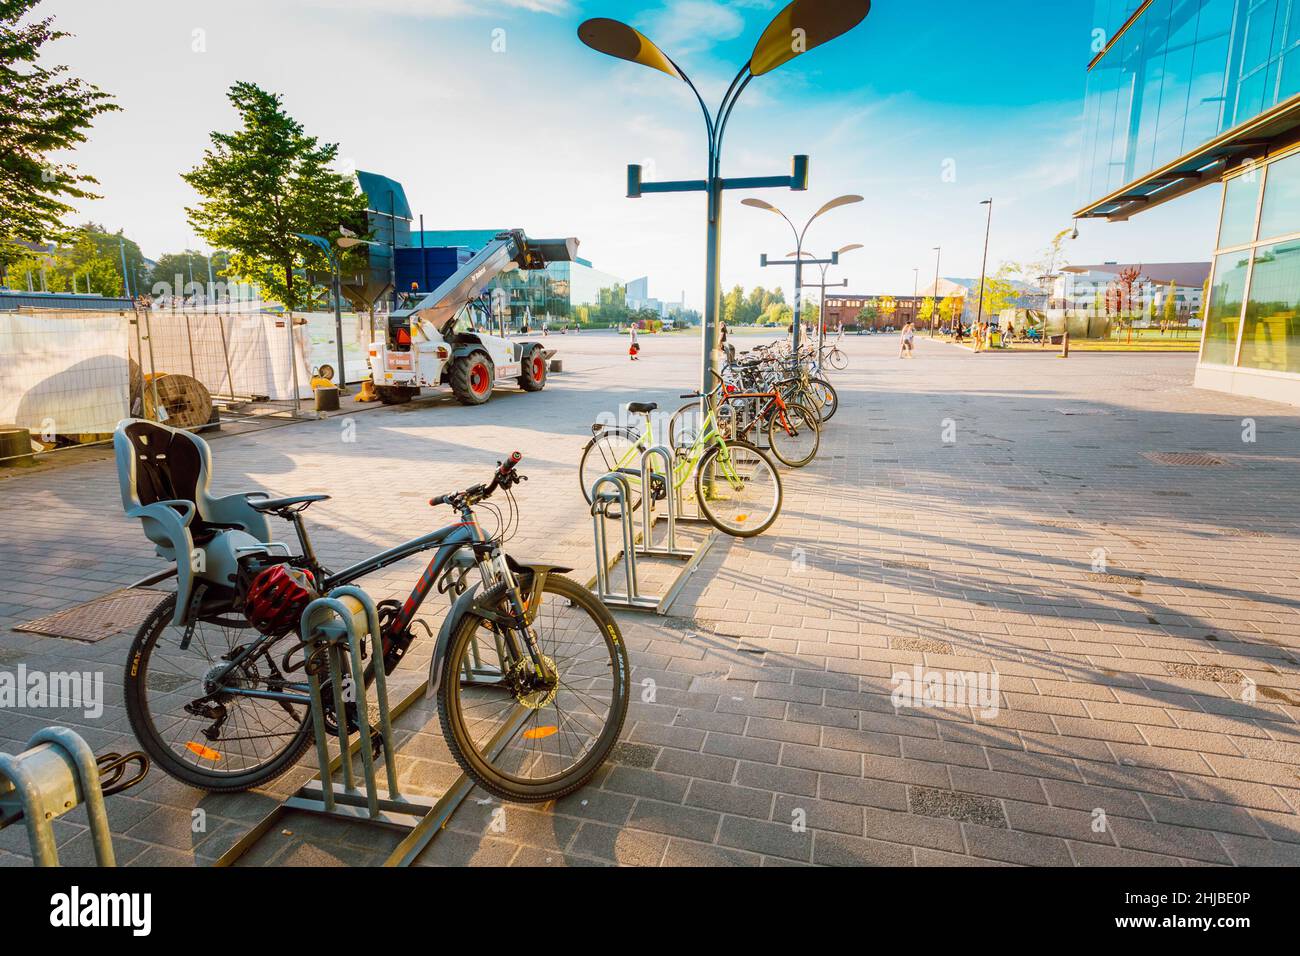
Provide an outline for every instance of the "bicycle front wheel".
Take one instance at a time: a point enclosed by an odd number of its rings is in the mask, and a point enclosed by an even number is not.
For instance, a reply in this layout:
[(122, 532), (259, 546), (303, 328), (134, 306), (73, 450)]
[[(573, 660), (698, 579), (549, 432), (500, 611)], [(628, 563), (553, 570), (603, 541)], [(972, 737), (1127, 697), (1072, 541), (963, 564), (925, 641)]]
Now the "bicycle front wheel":
[(838, 394), (832, 385), (824, 379), (818, 378), (812, 378), (807, 386), (812, 400), (810, 407), (818, 412), (822, 423), (828, 422), (835, 414), (838, 409)]
[(746, 442), (734, 441), (726, 444), (715, 444), (700, 458), (695, 475), (695, 491), (701, 514), (717, 529), (735, 537), (753, 537), (767, 530), (779, 515), (783, 498), (783, 490), (781, 478), (771, 458), (759, 448)]
[(848, 364), (848, 360), (846, 354), (836, 348), (829, 353), (827, 361), (831, 368), (835, 370), (844, 370)]
[(796, 468), (803, 467), (815, 460), (820, 444), (820, 423), (815, 413), (800, 405), (789, 405), (783, 410), (773, 408), (767, 423), (767, 433), (769, 446), (774, 456), (784, 465)]
[(472, 614), (463, 619), (451, 639), (438, 690), (439, 714), (448, 746), (461, 767), (486, 791), (507, 801), (538, 802), (557, 799), (580, 789), (597, 772), (616, 742), (625, 719), (630, 691), (630, 667), (619, 627), (607, 609), (589, 590), (554, 572), (546, 577), (532, 626), (541, 653), (554, 673), (553, 679), (536, 675), (531, 661), (513, 661), (488, 621)]

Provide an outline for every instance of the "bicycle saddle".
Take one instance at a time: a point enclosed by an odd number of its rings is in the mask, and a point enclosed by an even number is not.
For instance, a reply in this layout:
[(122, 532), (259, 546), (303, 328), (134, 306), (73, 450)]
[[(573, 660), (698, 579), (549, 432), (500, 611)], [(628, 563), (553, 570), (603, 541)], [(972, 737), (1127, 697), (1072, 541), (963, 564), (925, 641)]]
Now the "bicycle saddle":
[(321, 494), (304, 495), (276, 498), (261, 498), (249, 497), (248, 503), (253, 509), (263, 513), (279, 511), (299, 505), (306, 506), (319, 501), (328, 500), (332, 496)]
[(628, 409), (629, 413), (634, 414), (650, 413), (658, 409), (658, 403), (645, 403), (636, 402), (628, 404)]

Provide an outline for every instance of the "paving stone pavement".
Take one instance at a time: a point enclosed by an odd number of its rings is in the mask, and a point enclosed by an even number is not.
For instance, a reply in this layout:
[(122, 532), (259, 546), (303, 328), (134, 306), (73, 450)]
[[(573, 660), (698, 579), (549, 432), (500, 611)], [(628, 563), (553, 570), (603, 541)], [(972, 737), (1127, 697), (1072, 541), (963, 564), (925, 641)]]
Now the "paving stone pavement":
[[(666, 618), (621, 613), (637, 690), (617, 754), (586, 790), (553, 805), (496, 809), (476, 791), (419, 862), (431, 864), (594, 865), (1300, 864), (1300, 508), (1300, 409), (1191, 389), (1194, 355), (981, 355), (922, 339), (915, 361), (899, 361), (896, 338), (849, 338), (850, 368), (833, 375), (842, 403), (812, 467), (786, 473), (786, 506), (776, 527), (755, 541), (724, 541), (708, 555)], [(582, 581), (592, 574), (591, 527), (576, 483), (576, 463), (594, 417), (632, 399), (655, 399), (671, 410), (696, 378), (698, 339), (649, 337), (635, 366), (611, 335), (552, 337), (569, 369), (538, 396), (504, 392), (483, 408), (461, 409), (443, 398), (213, 441), (218, 491), (329, 492), (334, 498), (310, 512), (319, 552), (336, 567), (438, 524), (426, 498), (479, 480), (504, 451), (522, 449), (531, 481), (519, 490), (525, 516), (511, 551), (571, 563)], [(0, 477), (0, 668), (103, 671), (106, 687), (102, 718), (66, 711), (0, 711), (0, 748), (16, 752), (37, 727), (70, 724), (97, 749), (133, 747), (120, 699), (127, 635), (88, 645), (11, 631), (13, 625), (124, 585), (161, 566), (138, 528), (122, 517), (111, 461)], [(209, 864), (312, 770), (306, 765), (262, 793), (206, 796), (155, 773), (144, 786), (109, 801), (120, 862), (139, 864)], [(306, 865), (380, 860), (391, 839), (297, 818), (257, 862)], [(454, 775), (433, 709), (418, 705), (401, 723), (403, 776), (435, 794)], [(55, 824), (65, 861), (92, 858), (83, 815)], [(406, 561), (366, 582), (379, 597), (405, 593), (420, 564)], [(1144, 456), (1162, 452), (1204, 452), (1222, 463), (1201, 468), (1162, 465)], [(0, 864), (28, 864), (21, 827), (0, 832)], [(398, 673), (401, 688), (417, 682), (430, 652), (417, 646)], [(947, 674), (970, 675), (972, 696), (944, 699)], [(205, 832), (191, 832), (195, 807), (206, 812)], [(899, 697), (913, 683), (940, 693)]]

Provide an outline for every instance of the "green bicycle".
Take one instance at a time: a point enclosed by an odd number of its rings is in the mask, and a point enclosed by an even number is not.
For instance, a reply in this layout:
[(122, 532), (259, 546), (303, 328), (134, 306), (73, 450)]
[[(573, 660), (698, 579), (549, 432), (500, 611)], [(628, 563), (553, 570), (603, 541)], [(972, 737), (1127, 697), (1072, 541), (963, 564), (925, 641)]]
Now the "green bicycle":
[[(673, 449), (673, 474), (651, 473), (652, 497), (661, 501), (669, 494), (679, 494), (684, 505), (694, 500), (701, 515), (716, 529), (734, 537), (751, 538), (767, 530), (779, 515), (784, 495), (780, 474), (769, 456), (761, 449), (747, 442), (725, 438), (712, 409), (707, 410), (700, 428), (692, 434), (690, 444)], [(658, 408), (657, 403), (630, 403), (628, 413), (644, 416), (645, 427), (593, 425), (593, 437), (584, 449), (579, 466), (579, 477), (585, 499), (591, 504), (591, 488), (602, 475), (614, 472), (628, 474), (632, 486), (629, 509), (634, 512), (641, 506), (641, 466), (643, 453), (655, 446), (652, 415)], [(616, 506), (607, 513), (616, 519), (622, 515)], [(701, 398), (699, 392), (681, 398)]]

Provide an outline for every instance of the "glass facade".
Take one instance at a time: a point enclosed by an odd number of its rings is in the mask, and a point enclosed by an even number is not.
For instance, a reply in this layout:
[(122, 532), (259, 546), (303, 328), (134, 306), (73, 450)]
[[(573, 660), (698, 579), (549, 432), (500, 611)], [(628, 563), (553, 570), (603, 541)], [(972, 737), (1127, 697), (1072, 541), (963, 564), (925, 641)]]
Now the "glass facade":
[[(1088, 75), (1080, 188), (1084, 202), (1111, 194), (1300, 92), (1300, 0), (1154, 0), (1094, 64)], [(1108, 42), (1140, 4), (1134, 0), (1098, 0), (1094, 20)]]
[(1201, 356), (1201, 364), (1295, 374), (1300, 373), (1300, 152), (1295, 152), (1228, 180), (1224, 187), (1224, 207), (1206, 317), (1206, 329)]

